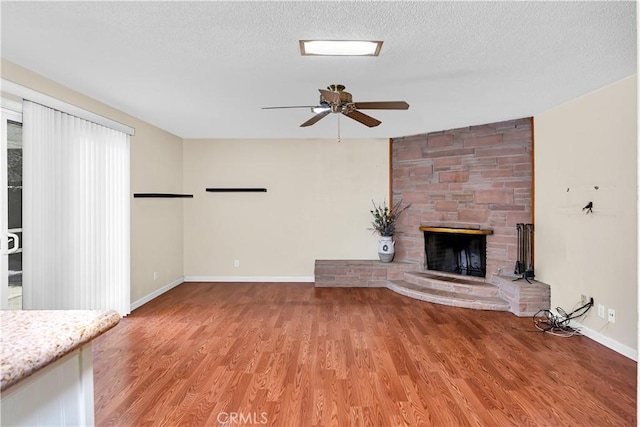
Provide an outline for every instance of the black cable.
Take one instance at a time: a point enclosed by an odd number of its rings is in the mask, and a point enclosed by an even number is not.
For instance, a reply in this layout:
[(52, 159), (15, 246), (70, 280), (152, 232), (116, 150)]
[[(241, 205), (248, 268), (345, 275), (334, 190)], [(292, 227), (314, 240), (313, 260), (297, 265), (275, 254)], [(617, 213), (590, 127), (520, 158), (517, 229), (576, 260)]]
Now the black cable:
[[(584, 316), (588, 311), (594, 305), (593, 298), (591, 298), (589, 302), (578, 308), (568, 315), (570, 320)], [(579, 313), (578, 312), (582, 310), (584, 310), (583, 312)]]
[(585, 315), (594, 304), (592, 297), (590, 301), (568, 314), (560, 307), (556, 308), (558, 315), (554, 315), (550, 310), (544, 309), (538, 311), (533, 317), (535, 327), (540, 331), (562, 336), (571, 336), (578, 332), (569, 326), (571, 320), (579, 318)]

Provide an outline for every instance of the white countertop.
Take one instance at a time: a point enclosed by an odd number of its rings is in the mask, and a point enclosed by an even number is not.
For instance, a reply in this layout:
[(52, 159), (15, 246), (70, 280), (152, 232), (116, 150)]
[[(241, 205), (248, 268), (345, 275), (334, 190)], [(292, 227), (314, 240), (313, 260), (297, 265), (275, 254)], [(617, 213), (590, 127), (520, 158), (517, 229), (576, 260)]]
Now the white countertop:
[(0, 358), (1, 390), (4, 390), (69, 353), (115, 326), (120, 320), (119, 314), (112, 310), (1, 310), (0, 315)]

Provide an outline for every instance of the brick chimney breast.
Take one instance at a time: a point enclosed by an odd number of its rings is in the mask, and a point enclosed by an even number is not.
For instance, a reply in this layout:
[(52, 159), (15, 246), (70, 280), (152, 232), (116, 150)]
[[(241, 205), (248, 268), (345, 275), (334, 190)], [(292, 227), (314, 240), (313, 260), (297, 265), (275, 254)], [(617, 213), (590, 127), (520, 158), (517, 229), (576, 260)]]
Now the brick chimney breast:
[(502, 274), (513, 272), (517, 256), (517, 236), (515, 224), (519, 222), (532, 222), (532, 136), (531, 117), (514, 120), (436, 132), (392, 140), (392, 188), (394, 200), (402, 199), (412, 205), (397, 228), (399, 232), (396, 236), (396, 261), (424, 265), (426, 259), (423, 234), (419, 226), (442, 226), (446, 227), (491, 229), (494, 234), (487, 236), (487, 269), (486, 280), (490, 282), (500, 269)]

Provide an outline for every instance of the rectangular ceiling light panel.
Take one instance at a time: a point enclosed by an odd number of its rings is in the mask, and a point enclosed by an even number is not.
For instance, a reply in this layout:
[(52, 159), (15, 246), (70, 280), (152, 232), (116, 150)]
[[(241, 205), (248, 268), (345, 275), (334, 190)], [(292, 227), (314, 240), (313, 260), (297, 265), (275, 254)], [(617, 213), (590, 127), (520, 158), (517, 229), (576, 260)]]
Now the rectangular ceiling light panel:
[(300, 40), (300, 49), (303, 56), (315, 55), (336, 56), (378, 56), (383, 42), (381, 41), (361, 41), (339, 40)]

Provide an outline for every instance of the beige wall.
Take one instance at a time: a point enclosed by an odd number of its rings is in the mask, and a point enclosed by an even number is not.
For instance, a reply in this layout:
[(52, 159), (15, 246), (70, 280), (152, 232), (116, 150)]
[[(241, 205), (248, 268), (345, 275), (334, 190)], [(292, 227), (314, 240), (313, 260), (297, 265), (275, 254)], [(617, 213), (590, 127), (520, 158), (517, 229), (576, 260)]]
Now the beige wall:
[[(581, 323), (591, 330), (632, 350), (637, 352), (637, 209), (637, 75), (621, 81), (545, 112), (535, 117), (535, 269), (537, 278), (551, 286), (552, 307), (560, 306), (567, 311), (573, 310), (583, 294), (594, 298), (596, 306)], [(597, 304), (616, 310), (616, 324), (610, 323), (597, 316)], [(594, 205), (594, 214), (587, 214), (581, 210), (591, 200)]]
[[(136, 134), (131, 139), (131, 192), (182, 192), (182, 139), (45, 78), (8, 61), (2, 58), (1, 74), (3, 78), (135, 128)], [(182, 229), (183, 219), (182, 200), (163, 199), (149, 200), (131, 198), (131, 301), (134, 303), (168, 284), (181, 279), (183, 270), (183, 250)], [(157, 279), (153, 280), (153, 272), (157, 272)]]
[[(194, 199), (184, 201), (185, 221), (185, 276), (189, 279), (215, 279), (246, 280), (251, 279), (312, 280), (315, 259), (377, 259), (377, 239), (368, 228), (371, 221), (371, 199), (382, 200), (389, 197), (389, 143), (387, 139), (362, 139), (337, 141), (333, 139), (277, 140), (273, 139), (257, 140), (223, 139), (193, 140), (184, 141), (184, 190), (194, 194)], [(206, 187), (267, 187), (267, 193), (205, 193)], [(240, 268), (234, 268), (234, 260), (240, 260)]]

